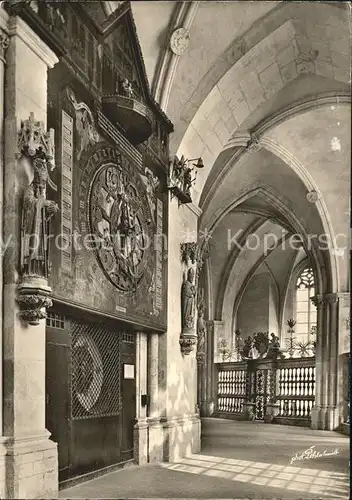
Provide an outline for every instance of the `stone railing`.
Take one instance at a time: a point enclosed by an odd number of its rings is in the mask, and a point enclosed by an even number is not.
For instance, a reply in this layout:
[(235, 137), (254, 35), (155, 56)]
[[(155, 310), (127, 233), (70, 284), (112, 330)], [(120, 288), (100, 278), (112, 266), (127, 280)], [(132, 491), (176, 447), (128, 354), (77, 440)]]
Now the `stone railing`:
[(216, 365), (219, 367), (218, 373), (217, 392), (217, 407), (219, 412), (227, 414), (227, 413), (241, 415), (244, 410), (244, 404), (246, 397), (246, 376), (247, 362), (239, 362), (237, 363), (224, 363), (220, 365)]
[(239, 362), (223, 363), (216, 364), (217, 382), (216, 392), (217, 396), (217, 404), (214, 416), (237, 419), (250, 420), (263, 420), (267, 422), (272, 422), (296, 425), (310, 425), (310, 414), (315, 398), (315, 357), (310, 358), (270, 360), (263, 359), (247, 360)]
[(281, 422), (289, 423), (290, 420), (295, 420), (310, 419), (310, 413), (314, 404), (315, 394), (315, 357), (308, 358), (296, 358), (281, 360), (277, 362), (277, 366), (276, 379), (277, 383), (276, 392), (276, 400), (279, 405), (279, 412), (277, 418)]

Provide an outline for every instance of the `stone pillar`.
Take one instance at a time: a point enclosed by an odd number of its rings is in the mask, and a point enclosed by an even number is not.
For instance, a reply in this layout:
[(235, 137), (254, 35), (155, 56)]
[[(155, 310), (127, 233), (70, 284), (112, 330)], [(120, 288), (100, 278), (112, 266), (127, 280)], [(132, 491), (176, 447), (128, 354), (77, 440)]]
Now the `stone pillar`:
[(148, 459), (148, 426), (146, 412), (146, 405), (142, 405), (142, 395), (147, 395), (147, 336), (143, 333), (137, 333), (136, 340), (136, 364), (137, 368), (136, 373), (136, 422), (134, 428), (134, 460), (139, 465), (143, 465), (147, 463)]
[(49, 439), (50, 434), (45, 427), (45, 320), (41, 319), (36, 327), (20, 322), (17, 300), (18, 277), (19, 273), (21, 203), (24, 189), (31, 182), (33, 173), (20, 168), (16, 160), (18, 135), (22, 120), (27, 120), (31, 113), (46, 126), (47, 94), (47, 69), (52, 67), (58, 61), (55, 55), (19, 17), (12, 16), (8, 23), (10, 42), (7, 54), (7, 66), (5, 80), (5, 114), (4, 141), (5, 145), (4, 200), (4, 221), (3, 232), (5, 240), (10, 237), (11, 243), (4, 253), (4, 305), (3, 345), (4, 403), (3, 428), (6, 437), (7, 459), (6, 479), (7, 485), (7, 498), (57, 497), (58, 481), (57, 445)]
[(148, 394), (149, 398), (148, 419), (149, 428), (148, 431), (148, 461), (151, 463), (161, 462), (163, 457), (163, 428), (160, 422), (159, 397), (158, 384), (158, 370), (159, 348), (159, 336), (156, 332), (148, 335)]
[(350, 292), (342, 292), (337, 294), (339, 298), (338, 309), (338, 379), (337, 383), (338, 389), (338, 398), (339, 418), (340, 424), (346, 423), (349, 411), (349, 396), (350, 392), (349, 387), (349, 378), (350, 334), (351, 325), (350, 322), (350, 317), (351, 313), (350, 308)]
[(322, 408), (323, 369), (322, 348), (322, 344), (323, 346), (322, 337), (324, 328), (323, 323), (324, 323), (323, 304), (323, 295), (317, 295), (311, 299), (317, 309), (317, 324), (316, 347), (316, 369), (315, 392), (315, 403), (312, 409), (311, 414), (311, 427), (314, 429), (321, 429), (321, 424), (322, 414), (321, 416)]
[(337, 402), (338, 392), (337, 381), (338, 369), (337, 371), (338, 341), (338, 294), (324, 294), (324, 300), (327, 304), (329, 309), (328, 342), (327, 347), (328, 369), (328, 384), (326, 389), (327, 395), (327, 403), (325, 419), (325, 429), (330, 430), (336, 429), (339, 424)]
[[(4, 91), (5, 83), (4, 79), (5, 75), (5, 59), (6, 53), (9, 43), (9, 38), (7, 34), (7, 15), (0, 7), (0, 145), (4, 144), (3, 126), (4, 118)], [(3, 227), (2, 223), (3, 217), (3, 192), (2, 181), (4, 173), (4, 162), (2, 146), (0, 146), (0, 186), (0, 211), (1, 215), (0, 220), (0, 252), (1, 256), (0, 261), (0, 303), (1, 311), (3, 311), (3, 270), (2, 266), (3, 258), (2, 258), (4, 249), (3, 244)], [(2, 445), (3, 438), (0, 438), (0, 498), (6, 498), (6, 473), (5, 462), (6, 448)], [(3, 378), (2, 374), (3, 370), (3, 363), (2, 356), (0, 356), (0, 436), (2, 435), (3, 427)], [(3, 345), (3, 313), (0, 316), (0, 345)]]
[(214, 395), (216, 395), (217, 389), (217, 376), (216, 367), (214, 363), (215, 344), (214, 335), (214, 321), (210, 319), (207, 323), (207, 339), (206, 360), (206, 364), (204, 372), (204, 376), (207, 380), (206, 385), (206, 398), (204, 404), (204, 416), (211, 416), (215, 410), (217, 403), (216, 399), (214, 399)]

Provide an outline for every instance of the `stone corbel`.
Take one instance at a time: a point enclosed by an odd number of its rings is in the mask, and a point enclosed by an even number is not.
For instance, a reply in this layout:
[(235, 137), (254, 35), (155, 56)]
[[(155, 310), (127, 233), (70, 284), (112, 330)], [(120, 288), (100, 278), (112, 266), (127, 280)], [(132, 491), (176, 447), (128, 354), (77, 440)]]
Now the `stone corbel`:
[(49, 170), (54, 169), (54, 132), (52, 128), (49, 132), (45, 132), (43, 122), (36, 121), (32, 112), (29, 119), (22, 122), (18, 140), (18, 160), (28, 162), (33, 172), (33, 180), (24, 190), (22, 210), (21, 233), (20, 282), (18, 286), (18, 301), (20, 308), (19, 316), (22, 320), (30, 325), (38, 325), (41, 319), (46, 318), (46, 308), (52, 307), (51, 289), (48, 285), (49, 265), (48, 249), (49, 237), (49, 221), (58, 210), (57, 203), (46, 199), (46, 189), (49, 178)]
[(21, 320), (31, 325), (35, 326), (39, 324), (40, 320), (46, 318), (46, 309), (52, 307), (51, 290), (47, 283), (47, 280), (43, 278), (26, 276), (23, 282), (20, 283), (18, 287), (18, 298), (17, 300), (20, 306), (20, 313), (19, 313)]
[(199, 248), (197, 243), (195, 242), (189, 242), (185, 243), (181, 243), (181, 262), (187, 265), (190, 263), (194, 264), (197, 262), (199, 255)]

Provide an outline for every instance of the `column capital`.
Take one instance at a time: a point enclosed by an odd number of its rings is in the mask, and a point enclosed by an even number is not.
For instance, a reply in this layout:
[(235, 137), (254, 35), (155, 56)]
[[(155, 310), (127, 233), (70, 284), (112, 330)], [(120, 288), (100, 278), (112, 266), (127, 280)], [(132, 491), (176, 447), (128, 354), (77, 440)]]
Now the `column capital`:
[(3, 60), (1, 61), (6, 62), (5, 59), (5, 52), (9, 45), (9, 38), (5, 31), (0, 28), (0, 60)]
[(321, 306), (323, 302), (323, 295), (319, 294), (318, 294), (314, 296), (310, 298), (310, 299), (317, 308), (321, 307)]
[(337, 304), (339, 300), (339, 295), (336, 293), (328, 293), (323, 295), (323, 299), (324, 303), (331, 304)]

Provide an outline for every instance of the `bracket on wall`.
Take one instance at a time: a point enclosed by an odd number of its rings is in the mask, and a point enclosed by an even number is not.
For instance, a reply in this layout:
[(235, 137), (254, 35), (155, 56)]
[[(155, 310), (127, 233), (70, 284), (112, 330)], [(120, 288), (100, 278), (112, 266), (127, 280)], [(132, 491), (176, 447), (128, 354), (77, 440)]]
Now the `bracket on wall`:
[[(183, 155), (179, 160), (177, 156), (169, 158), (169, 164), (167, 188), (171, 193), (171, 197), (177, 196), (179, 205), (193, 202), (192, 201), (191, 192), (191, 188), (196, 179), (197, 170), (204, 168), (203, 160), (199, 157), (197, 158), (185, 159)], [(192, 172), (196, 172), (194, 177), (192, 180)], [(191, 163), (195, 161), (198, 163)]]

